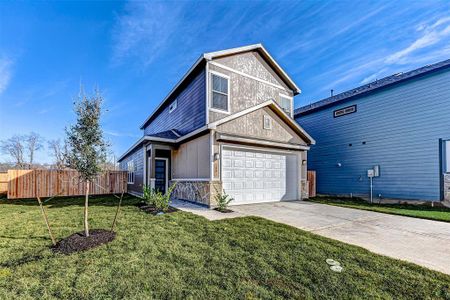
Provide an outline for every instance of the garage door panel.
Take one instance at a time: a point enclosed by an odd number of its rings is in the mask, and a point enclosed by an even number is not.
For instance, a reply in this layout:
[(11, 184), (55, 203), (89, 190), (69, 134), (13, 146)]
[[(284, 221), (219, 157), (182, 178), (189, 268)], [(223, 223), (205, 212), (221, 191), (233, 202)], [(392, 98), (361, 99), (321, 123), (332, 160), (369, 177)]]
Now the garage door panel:
[(222, 174), (223, 186), (226, 192), (234, 198), (232, 205), (261, 202), (288, 200), (295, 200), (297, 196), (297, 157), (293, 154), (263, 151), (247, 150), (229, 147), (224, 147), (222, 154)]

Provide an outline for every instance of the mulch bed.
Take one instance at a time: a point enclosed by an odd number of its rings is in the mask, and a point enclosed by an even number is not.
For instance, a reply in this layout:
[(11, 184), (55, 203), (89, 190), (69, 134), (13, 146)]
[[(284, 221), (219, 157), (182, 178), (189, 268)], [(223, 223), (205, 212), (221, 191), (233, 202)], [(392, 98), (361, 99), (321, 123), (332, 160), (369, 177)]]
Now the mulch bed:
[[(145, 212), (154, 215), (156, 215), (161, 212), (161, 211), (156, 208), (155, 206), (149, 205), (141, 202), (136, 205), (138, 207)], [(176, 208), (169, 206), (168, 210), (162, 213), (164, 213), (164, 214), (168, 213), (172, 213), (178, 211)]]
[(100, 246), (100, 245), (108, 243), (115, 239), (116, 233), (108, 230), (100, 229), (95, 229), (89, 231), (89, 237), (85, 237), (84, 231), (78, 232), (71, 235), (57, 242), (56, 245), (50, 248), (55, 252), (65, 254), (67, 255), (73, 253), (83, 251)]
[(229, 209), (222, 209), (222, 210), (218, 208), (215, 208), (213, 209), (222, 213), (232, 213), (233, 211)]

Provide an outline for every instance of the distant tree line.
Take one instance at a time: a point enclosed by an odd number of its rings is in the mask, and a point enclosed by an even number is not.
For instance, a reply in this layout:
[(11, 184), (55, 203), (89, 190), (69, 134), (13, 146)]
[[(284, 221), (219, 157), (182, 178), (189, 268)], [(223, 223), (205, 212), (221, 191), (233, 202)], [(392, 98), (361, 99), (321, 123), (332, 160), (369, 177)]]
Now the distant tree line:
[[(0, 140), (0, 150), (2, 154), (7, 155), (10, 159), (9, 161), (0, 163), (0, 171), (5, 171), (9, 169), (34, 169), (38, 168), (51, 169), (64, 169), (68, 167), (68, 145), (67, 141), (59, 139), (46, 140), (36, 132), (32, 132), (25, 135), (16, 135), (4, 140)], [(52, 158), (52, 164), (36, 162), (36, 153), (45, 150), (46, 147), (49, 152), (49, 154)], [(114, 154), (110, 152), (107, 160), (102, 164), (102, 169), (111, 170), (116, 170), (116, 163)]]

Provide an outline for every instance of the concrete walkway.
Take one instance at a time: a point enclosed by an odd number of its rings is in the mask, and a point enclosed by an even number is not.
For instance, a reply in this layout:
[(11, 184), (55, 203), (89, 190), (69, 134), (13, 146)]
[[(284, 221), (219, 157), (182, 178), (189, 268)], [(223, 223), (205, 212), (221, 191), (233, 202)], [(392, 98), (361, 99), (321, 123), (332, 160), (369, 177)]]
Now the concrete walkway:
[(450, 274), (450, 223), (440, 222), (353, 209), (301, 201), (294, 201), (234, 206), (230, 208), (236, 212), (229, 214), (224, 214), (190, 203), (185, 207), (179, 206), (180, 209), (192, 212), (203, 216), (211, 220), (233, 217), (253, 215), (289, 225), (327, 237), (365, 248), (376, 253), (407, 261), (445, 273)]

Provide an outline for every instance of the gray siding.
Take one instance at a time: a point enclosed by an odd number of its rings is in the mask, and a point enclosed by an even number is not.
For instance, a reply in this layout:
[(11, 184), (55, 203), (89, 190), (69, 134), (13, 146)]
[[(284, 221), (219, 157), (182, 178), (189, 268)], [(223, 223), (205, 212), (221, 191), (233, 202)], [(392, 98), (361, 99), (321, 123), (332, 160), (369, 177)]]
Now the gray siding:
[[(369, 182), (365, 171), (375, 165), (381, 165), (381, 176), (374, 179), (374, 196), (380, 194), (385, 198), (440, 200), (441, 186), (439, 148), (439, 139), (450, 139), (450, 71), (446, 70), (411, 80), (371, 94), (297, 117), (297, 122), (317, 141), (309, 153), (308, 168), (317, 171), (317, 193), (330, 194), (353, 194), (369, 195)], [(357, 104), (357, 112), (349, 115), (333, 118), (333, 111), (353, 104)], [(342, 166), (338, 167), (339, 162)]]
[(169, 106), (175, 98), (168, 101), (166, 107), (157, 115), (153, 121), (144, 128), (144, 134), (149, 135), (172, 129), (175, 129), (182, 135), (189, 133), (205, 125), (206, 123), (206, 99), (205, 94), (206, 90), (205, 81), (205, 71), (204, 69), (195, 76), (195, 77), (181, 93), (176, 97), (178, 100), (177, 107), (173, 112), (169, 113)]
[(142, 147), (138, 147), (133, 151), (131, 152), (121, 161), (119, 166), (121, 170), (123, 170), (127, 171), (127, 165), (128, 161), (133, 160), (134, 160), (135, 172), (134, 184), (128, 184), (128, 190), (129, 192), (133, 192), (141, 194), (143, 190), (143, 151)]

